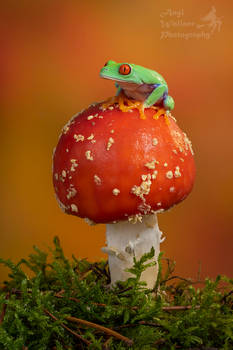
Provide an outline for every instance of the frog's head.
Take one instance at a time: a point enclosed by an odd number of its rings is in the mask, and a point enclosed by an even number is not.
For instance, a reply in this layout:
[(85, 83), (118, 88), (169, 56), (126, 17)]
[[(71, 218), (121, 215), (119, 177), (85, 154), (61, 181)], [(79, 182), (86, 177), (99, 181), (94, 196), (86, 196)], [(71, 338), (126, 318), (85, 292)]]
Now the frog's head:
[(126, 82), (139, 84), (143, 83), (143, 82), (138, 73), (135, 65), (134, 64), (124, 63), (116, 63), (115, 61), (109, 60), (100, 71), (100, 76), (103, 78), (109, 79), (120, 82)]

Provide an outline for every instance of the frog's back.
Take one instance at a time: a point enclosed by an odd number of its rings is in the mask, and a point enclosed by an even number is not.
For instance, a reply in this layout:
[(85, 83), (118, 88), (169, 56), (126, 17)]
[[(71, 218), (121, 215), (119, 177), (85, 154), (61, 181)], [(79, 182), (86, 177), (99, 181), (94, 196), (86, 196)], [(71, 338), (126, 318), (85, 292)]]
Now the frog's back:
[(136, 70), (142, 74), (143, 78), (143, 82), (147, 84), (163, 84), (167, 85), (165, 80), (160, 74), (153, 70), (145, 67), (133, 64), (132, 63), (133, 68), (134, 66)]

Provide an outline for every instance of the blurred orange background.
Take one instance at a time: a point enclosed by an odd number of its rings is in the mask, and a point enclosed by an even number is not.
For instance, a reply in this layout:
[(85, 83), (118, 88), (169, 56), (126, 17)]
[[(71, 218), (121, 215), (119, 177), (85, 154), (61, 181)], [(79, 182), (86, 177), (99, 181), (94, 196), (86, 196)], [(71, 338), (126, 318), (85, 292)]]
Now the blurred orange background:
[[(9, 0), (1, 4), (0, 22), (1, 40), (0, 70), (1, 88), (1, 133), (0, 212), (0, 256), (17, 261), (31, 253), (34, 243), (42, 249), (50, 245), (54, 236), (59, 236), (67, 256), (75, 255), (93, 260), (106, 257), (100, 250), (105, 243), (105, 225), (89, 226), (82, 220), (62, 213), (55, 200), (51, 176), (51, 162), (53, 149), (56, 145), (61, 128), (74, 114), (95, 101), (100, 101), (116, 93), (113, 83), (99, 78), (99, 70), (108, 59), (139, 64), (157, 71), (165, 77), (176, 104), (174, 114), (180, 127), (186, 132), (193, 142), (197, 171), (196, 183), (192, 193), (185, 201), (167, 212), (159, 215), (160, 227), (167, 239), (160, 247), (166, 256), (177, 261), (177, 273), (187, 277), (196, 277), (199, 262), (202, 262), (202, 275), (214, 277), (220, 273), (232, 276), (233, 268), (233, 117), (232, 92), (233, 88), (232, 41), (232, 20), (233, 2), (207, 1), (202, 2), (178, 0), (173, 2), (167, 0), (159, 1), (75, 1), (16, 1)], [(0, 280), (6, 277), (7, 271), (0, 267)]]

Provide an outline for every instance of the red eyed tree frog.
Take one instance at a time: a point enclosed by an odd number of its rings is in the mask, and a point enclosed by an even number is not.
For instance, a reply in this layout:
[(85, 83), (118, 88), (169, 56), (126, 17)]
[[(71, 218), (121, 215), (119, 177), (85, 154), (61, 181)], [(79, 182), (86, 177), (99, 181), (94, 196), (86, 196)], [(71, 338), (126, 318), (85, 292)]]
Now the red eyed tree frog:
[(155, 104), (161, 104), (165, 110), (172, 110), (174, 107), (174, 101), (172, 97), (168, 95), (168, 87), (166, 82), (162, 76), (158, 73), (150, 69), (148, 69), (138, 65), (126, 63), (116, 63), (115, 61), (109, 60), (101, 70), (99, 75), (104, 78), (114, 80), (117, 88), (116, 97), (123, 91), (126, 96), (135, 100), (139, 101), (143, 103), (143, 109), (150, 107)]

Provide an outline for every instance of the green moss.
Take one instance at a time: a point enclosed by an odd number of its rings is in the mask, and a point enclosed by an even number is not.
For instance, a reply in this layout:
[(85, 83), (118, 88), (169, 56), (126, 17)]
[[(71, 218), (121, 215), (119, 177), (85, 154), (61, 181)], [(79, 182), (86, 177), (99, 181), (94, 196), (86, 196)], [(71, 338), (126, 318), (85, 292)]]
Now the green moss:
[[(232, 311), (233, 299), (232, 288), (233, 280), (226, 277), (218, 276), (214, 281), (206, 278), (201, 288), (194, 281), (174, 276), (174, 263), (160, 255), (159, 262), (159, 277), (154, 289), (150, 290), (139, 280), (142, 272), (148, 265), (147, 261), (154, 255), (153, 250), (134, 263), (134, 267), (130, 271), (133, 277), (124, 282), (120, 282), (113, 290), (108, 287), (110, 280), (108, 266), (105, 261), (91, 263), (84, 259), (80, 261), (74, 257), (70, 261), (65, 257), (58, 238), (54, 238), (54, 247), (48, 254), (34, 247), (34, 252), (27, 260), (23, 259), (17, 264), (7, 260), (0, 259), (0, 263), (10, 268), (9, 280), (4, 282), (3, 286), (0, 290), (0, 349), (18, 350), (79, 349), (118, 349), (146, 349), (233, 349), (233, 322)], [(32, 272), (32, 278), (26, 274), (22, 268), (26, 265)]]

